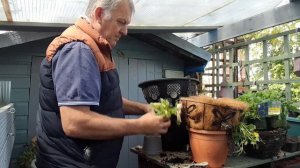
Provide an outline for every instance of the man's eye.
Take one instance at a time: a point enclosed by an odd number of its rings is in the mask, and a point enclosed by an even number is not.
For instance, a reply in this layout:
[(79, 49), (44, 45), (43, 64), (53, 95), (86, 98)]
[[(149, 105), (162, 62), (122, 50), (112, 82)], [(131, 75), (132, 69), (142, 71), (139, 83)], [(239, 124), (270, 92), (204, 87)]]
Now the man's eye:
[(117, 22), (122, 25), (126, 25), (126, 21), (122, 20), (118, 20)]

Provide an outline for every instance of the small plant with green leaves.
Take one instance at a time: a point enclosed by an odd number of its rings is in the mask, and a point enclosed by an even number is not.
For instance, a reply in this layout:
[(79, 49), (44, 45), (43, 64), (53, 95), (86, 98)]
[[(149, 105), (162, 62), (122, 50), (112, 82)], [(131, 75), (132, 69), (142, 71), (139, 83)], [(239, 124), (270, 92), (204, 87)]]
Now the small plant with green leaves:
[(36, 156), (37, 152), (37, 147), (34, 145), (28, 145), (25, 149), (24, 151), (18, 159), (17, 162), (18, 167), (21, 168), (31, 168), (31, 164), (32, 160), (34, 160)]
[(233, 143), (235, 144), (235, 148), (234, 153), (238, 155), (244, 153), (244, 147), (249, 144), (256, 146), (259, 141), (260, 143), (260, 138), (258, 133), (256, 130), (256, 126), (252, 124), (248, 124), (244, 122), (239, 122), (241, 123), (237, 126), (233, 128), (232, 133), (232, 138), (234, 142)]
[(267, 102), (273, 101), (277, 101), (281, 102), (281, 107), (282, 109), (278, 119), (285, 120), (290, 110), (291, 111), (297, 111), (297, 109), (293, 104), (291, 100), (286, 99), (284, 91), (283, 91), (279, 89), (268, 89), (270, 90), (266, 90), (255, 92), (248, 92), (237, 98), (239, 100), (245, 102), (249, 104), (249, 108), (245, 113), (244, 120), (251, 119), (259, 119), (260, 117), (258, 114), (258, 108), (260, 104)]
[(179, 125), (181, 122), (181, 116), (180, 118), (181, 112), (181, 104), (178, 103), (173, 107), (168, 100), (164, 99), (160, 99), (160, 102), (150, 103), (152, 107), (153, 107), (156, 114), (164, 117), (169, 118), (173, 115), (177, 117), (177, 124)]

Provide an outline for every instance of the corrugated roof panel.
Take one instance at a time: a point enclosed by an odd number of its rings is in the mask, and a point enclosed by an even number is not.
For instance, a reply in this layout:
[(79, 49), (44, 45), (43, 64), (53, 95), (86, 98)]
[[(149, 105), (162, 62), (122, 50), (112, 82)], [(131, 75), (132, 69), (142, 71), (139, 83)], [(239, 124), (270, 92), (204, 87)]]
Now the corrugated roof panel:
[(234, 2), (228, 5), (200, 18), (186, 25), (191, 26), (195, 26), (195, 25), (199, 26), (203, 26), (208, 24), (208, 22), (210, 26), (213, 26), (224, 25), (239, 21), (258, 14), (262, 13), (275, 7), (281, 4), (282, 0), (253, 0), (249, 1), (241, 0), (235, 0)]
[(11, 9), (14, 21), (29, 22), (35, 22), (58, 23), (72, 23), (79, 17), (83, 15), (86, 9), (87, 5), (87, 1), (85, 0), (50, 0), (52, 1), (46, 0), (10, 0), (9, 2)]
[[(131, 26), (209, 26), (213, 27), (227, 25), (261, 13), (274, 8), (279, 4), (283, 2), (289, 2), (289, 0), (183, 0), (134, 0), (136, 11), (132, 19)], [(8, 0), (12, 15), (13, 21), (28, 22), (65, 23), (73, 23), (78, 17), (83, 15), (88, 4), (88, 0)], [(0, 4), (0, 21), (8, 21), (1, 3)]]
[(233, 2), (235, 0), (191, 0), (187, 1), (177, 0), (150, 0), (152, 1), (146, 0), (136, 0), (135, 9), (136, 7), (136, 13), (133, 18), (131, 25), (140, 26), (155, 26), (159, 25), (170, 26), (182, 26), (198, 18), (223, 7)]

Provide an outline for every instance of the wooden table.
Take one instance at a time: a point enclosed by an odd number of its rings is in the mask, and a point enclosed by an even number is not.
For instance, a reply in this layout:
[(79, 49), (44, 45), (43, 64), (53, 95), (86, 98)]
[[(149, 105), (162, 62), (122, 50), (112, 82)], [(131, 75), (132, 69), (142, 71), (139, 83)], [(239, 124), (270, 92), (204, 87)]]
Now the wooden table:
[[(162, 152), (161, 154), (157, 155), (146, 155), (143, 151), (142, 146), (137, 146), (131, 149), (132, 152), (138, 155), (139, 164), (139, 168), (188, 168), (194, 164), (191, 159), (191, 155), (187, 152)], [(283, 152), (281, 151), (278, 155), (278, 156), (273, 158), (267, 159), (259, 159), (245, 156), (233, 157), (229, 157), (226, 161), (224, 168), (247, 168), (273, 162), (284, 159), (290, 158), (296, 156), (300, 156), (300, 151), (294, 152), (295, 153)], [(178, 163), (174, 162), (178, 161)]]

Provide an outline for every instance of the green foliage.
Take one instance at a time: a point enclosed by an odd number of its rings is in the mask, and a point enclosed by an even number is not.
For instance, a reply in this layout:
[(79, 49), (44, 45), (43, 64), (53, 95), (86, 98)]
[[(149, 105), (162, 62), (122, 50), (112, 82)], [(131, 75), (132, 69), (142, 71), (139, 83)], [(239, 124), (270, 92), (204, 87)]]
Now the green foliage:
[(300, 102), (300, 83), (292, 83), (291, 86), (292, 100), (292, 102)]
[[(285, 31), (292, 30), (296, 28), (296, 24), (300, 21), (296, 21), (266, 29), (240, 37), (246, 41), (253, 40), (267, 36), (284, 32)], [(268, 45), (267, 52), (267, 57), (275, 57), (284, 55), (284, 47), (285, 49), (283, 37), (273, 39), (267, 40)], [(278, 60), (276, 61), (272, 61), (268, 62), (268, 67), (272, 80), (281, 79), (285, 79), (285, 67), (284, 60)], [(295, 52), (299, 45), (300, 40), (299, 34), (291, 34), (289, 37), (289, 46), (287, 49), (291, 52)], [(300, 83), (293, 83), (291, 87), (291, 91), (292, 101), (296, 102), (300, 101)], [(257, 72), (252, 72), (252, 76), (250, 76), (250, 80), (254, 81), (263, 80), (263, 73), (262, 68), (252, 68), (249, 70)], [(252, 47), (250, 50), (252, 59), (263, 53), (258, 52), (262, 50), (262, 43), (255, 43), (251, 45)], [(290, 76), (292, 80), (293, 79), (297, 78), (293, 71), (293, 59), (290, 62), (290, 67), (289, 71), (291, 72)], [(261, 67), (261, 64), (257, 65)], [(257, 57), (253, 59), (258, 59)]]
[(256, 145), (260, 141), (259, 134), (254, 130), (256, 130), (256, 126), (252, 124), (247, 124), (243, 122), (241, 122), (238, 126), (234, 128), (232, 135), (232, 137), (236, 146), (236, 150), (233, 152), (239, 155), (243, 153), (244, 153), (244, 146), (249, 145), (247, 144)]
[(164, 99), (160, 99), (160, 102), (152, 103), (150, 103), (152, 107), (153, 107), (156, 114), (167, 118), (170, 118), (172, 115), (177, 116), (177, 124), (180, 124), (181, 122), (180, 115), (178, 115), (178, 114), (181, 109), (180, 105), (176, 103), (176, 104), (173, 108), (171, 105), (168, 100)]
[(280, 115), (280, 119), (285, 120), (287, 115), (289, 111), (297, 111), (297, 108), (293, 105), (292, 101), (285, 98), (285, 94), (284, 91), (278, 88), (269, 88), (269, 90), (264, 90), (256, 92), (248, 92), (238, 97), (238, 100), (240, 100), (249, 104), (249, 109), (245, 112), (245, 116), (244, 118), (245, 120), (250, 119), (254, 119), (259, 118), (258, 113), (257, 115), (258, 107), (259, 105), (266, 102), (273, 101), (279, 101), (281, 102), (282, 110)]
[(18, 167), (21, 168), (29, 168), (31, 167), (31, 163), (33, 159), (35, 159), (37, 152), (37, 147), (34, 145), (30, 145), (26, 147), (26, 148), (20, 157), (18, 158), (17, 163)]
[(285, 120), (289, 111), (297, 111), (297, 109), (290, 100), (285, 99), (285, 94), (283, 90), (279, 86), (277, 87), (269, 88), (269, 90), (264, 90), (256, 92), (248, 92), (244, 94), (237, 98), (239, 100), (248, 103), (249, 107), (244, 113), (244, 116), (240, 124), (236, 127), (235, 127), (232, 135), (234, 142), (237, 147), (236, 154), (240, 154), (244, 152), (244, 146), (249, 144), (256, 145), (260, 140), (259, 135), (256, 131), (256, 126), (252, 124), (247, 124), (247, 120), (252, 119), (260, 119), (260, 116), (258, 114), (258, 109), (260, 104), (271, 101), (280, 101), (281, 103), (282, 108), (281, 113), (279, 116), (280, 121)]
[(262, 30), (257, 32), (245, 35), (242, 37), (246, 40), (253, 40), (264, 37), (265, 36), (272, 34), (276, 34), (280, 33), (284, 31), (291, 30), (296, 28), (295, 26), (297, 22), (296, 20), (296, 22), (292, 22), (285, 24), (274, 27), (267, 29)]

